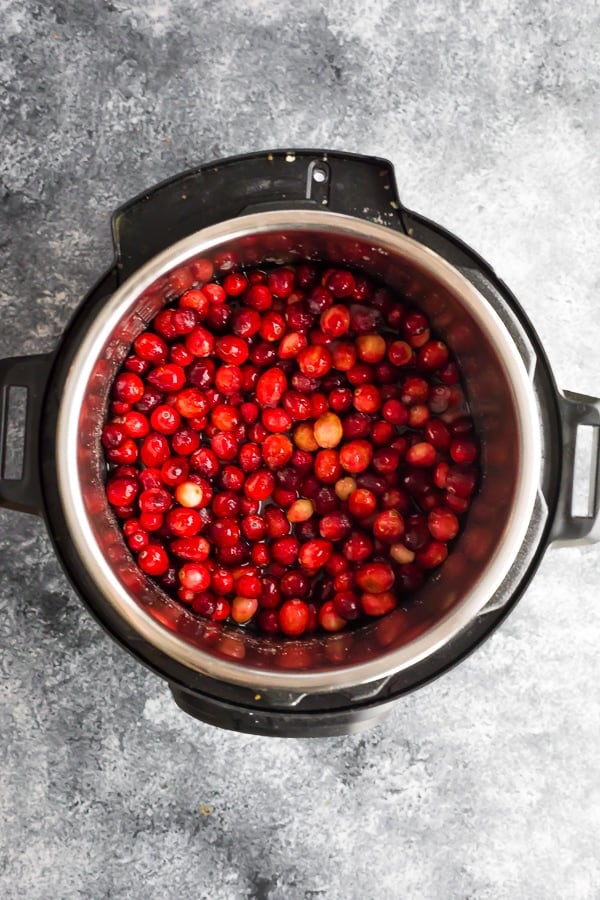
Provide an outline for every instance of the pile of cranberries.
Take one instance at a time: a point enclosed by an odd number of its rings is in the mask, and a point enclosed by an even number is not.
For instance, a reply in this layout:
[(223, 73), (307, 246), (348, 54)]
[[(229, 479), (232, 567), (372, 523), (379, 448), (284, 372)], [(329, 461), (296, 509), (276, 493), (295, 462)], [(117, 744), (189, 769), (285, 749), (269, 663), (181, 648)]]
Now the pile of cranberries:
[(138, 336), (113, 385), (110, 415), (101, 434), (109, 469), (105, 492), (140, 568), (202, 618), (253, 625), (262, 633), (297, 636), (320, 629), (332, 633), (392, 610), (421, 588), (427, 573), (443, 564), (478, 482), (478, 448), (455, 361), (444, 343), (432, 336), (426, 315), (359, 272), (304, 263), (292, 267), (232, 272), (216, 281), (210, 261), (200, 260), (192, 284), (154, 318), (151, 328)]

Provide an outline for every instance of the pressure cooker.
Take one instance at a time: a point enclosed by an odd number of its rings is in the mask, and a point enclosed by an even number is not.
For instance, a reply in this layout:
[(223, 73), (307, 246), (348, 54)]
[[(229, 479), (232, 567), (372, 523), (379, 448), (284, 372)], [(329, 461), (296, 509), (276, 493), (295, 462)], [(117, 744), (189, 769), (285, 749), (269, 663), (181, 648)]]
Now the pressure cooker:
[[(55, 352), (0, 361), (0, 453), (6, 457), (10, 388), (26, 388), (27, 400), (22, 472), (10, 479), (4, 461), (0, 473), (0, 505), (43, 517), (60, 563), (86, 608), (122, 647), (168, 682), (176, 703), (186, 712), (208, 723), (242, 732), (282, 736), (323, 736), (354, 732), (382, 721), (398, 698), (442, 674), (472, 651), (501, 623), (528, 586), (547, 547), (600, 539), (600, 400), (558, 389), (540, 339), (515, 297), (484, 260), (458, 238), (400, 203), (392, 165), (386, 160), (334, 151), (278, 150), (225, 159), (195, 168), (149, 189), (118, 209), (112, 216), (114, 260), (77, 309)], [(177, 275), (199, 259), (211, 259), (222, 274), (234, 259), (240, 267), (281, 264), (307, 259), (347, 265), (376, 277), (421, 307), (458, 359), (483, 451), (481, 484), (464, 528), (439, 574), (428, 580), (414, 602), (348, 634), (314, 635), (297, 640), (261, 635), (236, 626), (204, 620), (166, 594), (136, 566), (105, 497), (106, 469), (100, 441), (111, 385), (135, 338), (171, 298)], [(574, 460), (578, 427), (594, 427), (589, 506), (585, 515), (573, 515)]]

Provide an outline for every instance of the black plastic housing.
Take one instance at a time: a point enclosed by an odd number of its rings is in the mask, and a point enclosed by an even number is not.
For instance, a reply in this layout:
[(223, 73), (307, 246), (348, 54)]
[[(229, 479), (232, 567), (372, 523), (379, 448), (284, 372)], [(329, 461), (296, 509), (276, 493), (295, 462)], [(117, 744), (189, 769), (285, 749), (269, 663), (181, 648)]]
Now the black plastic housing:
[[(13, 507), (43, 513), (54, 547), (73, 585), (91, 613), (124, 648), (170, 683), (175, 701), (188, 713), (214, 725), (248, 733), (284, 736), (324, 736), (353, 732), (378, 722), (389, 712), (392, 701), (438, 677), (476, 648), (502, 621), (527, 587), (545, 550), (556, 505), (561, 461), (561, 422), (557, 402), (557, 390), (547, 358), (532, 325), (511, 292), (480, 257), (459, 239), (400, 204), (392, 165), (384, 160), (330, 151), (298, 150), (264, 152), (222, 160), (181, 174), (136, 197), (114, 213), (112, 223), (116, 257), (112, 265), (79, 306), (55, 354), (40, 359), (31, 420), (42, 424), (32, 432), (30, 461), (39, 460), (39, 471), (11, 495)], [(207, 226), (251, 211), (312, 208), (338, 212), (387, 225), (426, 245), (468, 275), (474, 271), (499, 294), (525, 330), (537, 356), (535, 387), (545, 418), (548, 446), (555, 449), (547, 464), (548, 525), (525, 574), (503, 606), (478, 618), (466, 632), (419, 664), (378, 684), (300, 697), (263, 691), (258, 700), (253, 690), (215, 681), (181, 666), (136, 635), (96, 591), (70, 539), (56, 486), (55, 431), (63, 387), (72, 359), (90, 323), (121, 282), (153, 256), (184, 237)], [(42, 372), (47, 379), (44, 391), (39, 384)]]

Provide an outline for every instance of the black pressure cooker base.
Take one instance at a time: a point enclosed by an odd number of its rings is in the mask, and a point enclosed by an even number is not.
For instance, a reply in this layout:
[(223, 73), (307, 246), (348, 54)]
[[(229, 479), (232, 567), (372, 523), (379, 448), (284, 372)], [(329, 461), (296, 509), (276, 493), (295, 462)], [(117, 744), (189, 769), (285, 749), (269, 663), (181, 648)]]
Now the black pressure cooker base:
[(247, 733), (284, 736), (329, 736), (359, 731), (384, 719), (396, 698), (426, 684), (466, 657), (490, 635), (515, 605), (532, 578), (546, 548), (549, 529), (541, 534), (526, 571), (500, 608), (484, 613), (444, 648), (410, 668), (378, 682), (349, 690), (290, 697), (283, 692), (260, 691), (217, 681), (183, 667), (138, 637), (96, 591), (71, 543), (56, 489), (55, 429), (62, 393), (71, 360), (94, 316), (122, 282), (157, 253), (186, 236), (209, 225), (260, 209), (321, 208), (383, 223), (406, 234), (435, 251), (467, 276), (475, 272), (478, 289), (484, 282), (518, 320), (536, 353), (536, 390), (546, 418), (545, 426), (549, 435), (544, 494), (550, 514), (556, 507), (562, 444), (556, 390), (548, 362), (534, 330), (515, 298), (490, 268), (474, 251), (444, 229), (399, 205), (392, 165), (388, 161), (328, 151), (295, 150), (267, 152), (224, 160), (192, 170), (159, 185), (120, 208), (113, 216), (115, 262), (86, 298), (74, 316), (57, 354), (45, 359), (49, 375), (47, 394), (36, 401), (45, 406), (38, 446), (45, 448), (41, 455), (43, 496), (32, 498), (31, 507), (43, 511), (57, 553), (73, 585), (94, 617), (126, 650), (169, 682), (176, 703), (187, 713), (213, 725)]

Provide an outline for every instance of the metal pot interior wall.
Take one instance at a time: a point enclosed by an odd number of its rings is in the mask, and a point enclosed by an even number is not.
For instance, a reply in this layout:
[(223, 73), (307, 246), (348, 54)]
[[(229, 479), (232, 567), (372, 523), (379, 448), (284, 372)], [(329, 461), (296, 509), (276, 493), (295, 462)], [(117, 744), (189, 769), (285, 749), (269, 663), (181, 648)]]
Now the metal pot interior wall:
[[(74, 412), (62, 409), (57, 448), (61, 452), (68, 446), (67, 419), (72, 439), (77, 441), (75, 468), (63, 473), (61, 491), (73, 494), (64, 501), (72, 522), (86, 518), (86, 536), (77, 534), (84, 563), (87, 557), (106, 571), (113, 590), (127, 593), (136, 607), (129, 612), (132, 621), (159, 623), (161, 632), (175, 636), (188, 648), (179, 660), (195, 670), (230, 681), (261, 683), (261, 672), (280, 686), (303, 683), (308, 690), (351, 683), (356, 670), (362, 680), (379, 677), (387, 670), (397, 670), (435, 651), (485, 603), (485, 582), (494, 563), (514, 532), (515, 499), (521, 490), (521, 513), (529, 501), (523, 499), (523, 477), (532, 477), (531, 508), (537, 483), (535, 431), (525, 441), (523, 405), (519, 414), (516, 387), (503, 352), (482, 321), (465, 302), (459, 273), (454, 282), (431, 273), (439, 268), (436, 255), (403, 237), (387, 235), (385, 229), (360, 223), (334, 228), (325, 214), (311, 214), (298, 221), (280, 212), (243, 218), (217, 230), (207, 245), (187, 239), (175, 258), (158, 267), (163, 271), (149, 283), (129, 286), (129, 301), (113, 310), (109, 301), (105, 322), (98, 326), (95, 347), (83, 383), (77, 389), (82, 400), (76, 421)], [(177, 293), (177, 286), (198, 257), (245, 266), (269, 265), (310, 259), (351, 266), (377, 278), (427, 313), (437, 334), (446, 341), (459, 360), (471, 409), (481, 441), (483, 475), (480, 491), (469, 512), (467, 527), (454, 544), (447, 562), (429, 580), (416, 597), (387, 616), (352, 631), (326, 636), (313, 636), (297, 641), (263, 637), (239, 628), (219, 625), (200, 619), (166, 595), (139, 570), (125, 545), (104, 493), (105, 470), (100, 439), (111, 383), (133, 340)], [(80, 505), (73, 518), (72, 497)]]

